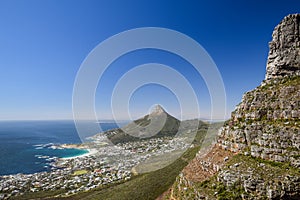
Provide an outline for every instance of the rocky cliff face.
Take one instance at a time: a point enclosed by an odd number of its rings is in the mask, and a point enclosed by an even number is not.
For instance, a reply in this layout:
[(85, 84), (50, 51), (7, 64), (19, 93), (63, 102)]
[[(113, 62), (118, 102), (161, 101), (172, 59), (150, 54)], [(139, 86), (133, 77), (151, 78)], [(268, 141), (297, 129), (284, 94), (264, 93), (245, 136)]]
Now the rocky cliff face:
[(273, 38), (269, 45), (270, 50), (267, 63), (267, 67), (266, 80), (277, 78), (281, 78), (286, 76), (295, 75), (300, 75), (300, 41), (299, 37), (300, 33), (300, 14), (292, 14), (294, 15), (289, 15), (284, 18), (279, 25), (275, 28), (272, 36)]
[[(260, 86), (244, 95), (241, 102), (236, 108), (227, 124), (220, 130), (217, 142), (212, 148), (208, 155), (198, 155), (183, 171), (172, 188), (172, 198), (177, 199), (300, 199), (300, 100), (300, 37), (299, 32), (300, 28), (300, 14), (293, 14), (284, 18), (274, 30), (272, 40), (269, 45), (270, 49), (267, 65), (266, 78)], [(221, 159), (219, 155), (228, 155)]]
[(267, 67), (266, 80), (258, 87), (252, 91), (248, 92), (243, 96), (242, 101), (236, 108), (232, 115), (229, 125), (223, 128), (218, 141), (222, 148), (237, 152), (242, 150), (248, 147), (252, 156), (279, 162), (289, 162), (296, 167), (300, 167), (300, 159), (298, 155), (300, 148), (300, 73), (300, 37), (299, 33), (300, 19), (300, 14), (295, 14), (285, 17), (275, 29), (273, 33), (273, 39), (270, 43), (270, 50)]
[(282, 79), (278, 84), (267, 84), (259, 87), (252, 91), (245, 94), (242, 101), (233, 113), (229, 125), (224, 127), (221, 132), (218, 143), (223, 149), (238, 152), (245, 149), (250, 154), (255, 157), (280, 162), (288, 162), (296, 167), (300, 167), (300, 159), (299, 155), (300, 145), (300, 119), (299, 121), (300, 113), (300, 78), (299, 77), (288, 78)]

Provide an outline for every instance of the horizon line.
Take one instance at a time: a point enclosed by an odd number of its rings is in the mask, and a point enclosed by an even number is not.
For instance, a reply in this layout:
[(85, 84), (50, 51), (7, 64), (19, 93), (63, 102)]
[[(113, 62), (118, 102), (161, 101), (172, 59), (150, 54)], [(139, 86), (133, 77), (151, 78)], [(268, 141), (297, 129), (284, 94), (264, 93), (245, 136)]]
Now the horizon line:
[[(68, 119), (0, 119), (0, 121), (75, 121), (75, 120), (71, 118), (66, 118)], [(194, 120), (196, 119), (206, 121), (225, 121), (231, 118), (229, 117), (225, 117), (227, 118), (189, 118), (183, 119), (180, 121), (190, 120)], [(137, 119), (121, 119), (117, 120), (111, 119), (97, 119), (98, 122), (103, 121), (114, 121), (118, 122), (123, 121), (133, 121)], [(76, 121), (95, 121), (94, 119), (79, 119)]]

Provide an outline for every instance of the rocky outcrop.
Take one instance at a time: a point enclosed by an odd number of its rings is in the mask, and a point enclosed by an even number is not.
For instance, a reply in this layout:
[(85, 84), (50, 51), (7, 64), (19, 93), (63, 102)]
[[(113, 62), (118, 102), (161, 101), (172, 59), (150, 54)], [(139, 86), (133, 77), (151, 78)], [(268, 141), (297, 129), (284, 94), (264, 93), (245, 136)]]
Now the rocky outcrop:
[(273, 39), (270, 43), (270, 50), (267, 67), (266, 78), (261, 85), (252, 91), (248, 92), (243, 96), (242, 101), (236, 108), (232, 115), (228, 125), (224, 127), (218, 140), (219, 145), (223, 148), (231, 151), (238, 152), (247, 148), (250, 152), (252, 156), (279, 162), (288, 162), (296, 167), (300, 167), (300, 159), (298, 155), (300, 150), (300, 60), (300, 37), (299, 33), (300, 19), (300, 13), (286, 16), (275, 29), (273, 33)]
[[(224, 166), (218, 170), (216, 172), (213, 176), (207, 176), (203, 181), (198, 181), (186, 175), (186, 169), (178, 176), (171, 191), (170, 196), (172, 200), (177, 199), (204, 199), (208, 200), (217, 199), (249, 199), (253, 200), (270, 199), (292, 199), (296, 200), (300, 199), (300, 179), (299, 170), (292, 168), (285, 164), (279, 164), (275, 162), (269, 162), (262, 159), (256, 159), (250, 156), (246, 156), (241, 154), (238, 154), (226, 161)], [(212, 168), (206, 164), (202, 165), (200, 162), (199, 166), (203, 167), (204, 171)]]
[[(239, 185), (243, 192), (246, 199), (259, 199), (300, 198), (300, 177), (299, 173), (294, 174), (290, 173), (294, 169), (299, 172), (300, 164), (300, 66), (300, 39), (299, 35), (300, 15), (296, 14), (286, 16), (273, 32), (273, 39), (270, 43), (270, 49), (267, 66), (266, 78), (261, 85), (252, 91), (248, 92), (243, 96), (242, 101), (236, 108), (231, 117), (227, 125), (223, 127), (218, 139), (218, 145), (223, 149), (238, 153), (242, 153), (256, 159), (255, 162), (259, 166), (262, 162), (267, 161), (272, 165), (285, 166), (290, 166), (284, 175), (272, 172), (278, 169), (273, 167), (268, 173), (272, 173), (271, 177), (262, 176), (267, 171), (264, 169), (253, 171), (253, 166), (246, 162), (240, 171), (238, 167), (234, 167), (227, 169), (222, 169), (218, 174), (218, 181), (224, 184), (225, 188), (230, 188), (234, 185)], [(260, 168), (265, 168), (264, 164)]]
[(275, 84), (274, 83), (261, 86), (252, 91), (245, 94), (241, 103), (237, 106), (236, 110), (232, 113), (232, 117), (227, 126), (223, 127), (218, 139), (218, 144), (223, 148), (235, 152), (243, 151), (248, 151), (252, 156), (274, 161), (279, 162), (288, 162), (296, 167), (300, 167), (300, 159), (299, 155), (300, 145), (300, 110), (300, 77), (294, 77), (293, 79), (287, 78), (282, 79), (279, 83)]
[[(205, 157), (199, 155), (186, 167), (173, 186), (172, 195), (173, 199), (296, 199), (300, 199), (300, 76), (300, 39), (299, 34), (300, 14), (293, 14), (284, 18), (274, 30), (272, 40), (269, 45), (270, 49), (267, 65), (266, 79), (255, 89), (244, 94), (241, 102), (232, 113), (231, 118), (219, 132), (217, 142), (209, 153)], [(231, 151), (234, 156), (227, 156), (217, 161), (212, 159), (213, 155)]]
[[(289, 168), (288, 165), (277, 165), (277, 163), (267, 162), (263, 160), (257, 160), (250, 157), (240, 155), (234, 158), (233, 162), (228, 163), (227, 167), (222, 169), (217, 175), (217, 184), (222, 185), (225, 190), (228, 189), (236, 193), (236, 198), (251, 199), (300, 199), (300, 177), (296, 170)], [(234, 194), (227, 193), (227, 196), (234, 195)], [(219, 196), (223, 195), (219, 191)]]
[(285, 17), (281, 22), (274, 30), (272, 35), (273, 39), (269, 44), (270, 49), (267, 63), (267, 67), (266, 80), (277, 78), (281, 78), (287, 76), (296, 75), (300, 76), (300, 14), (293, 14)]

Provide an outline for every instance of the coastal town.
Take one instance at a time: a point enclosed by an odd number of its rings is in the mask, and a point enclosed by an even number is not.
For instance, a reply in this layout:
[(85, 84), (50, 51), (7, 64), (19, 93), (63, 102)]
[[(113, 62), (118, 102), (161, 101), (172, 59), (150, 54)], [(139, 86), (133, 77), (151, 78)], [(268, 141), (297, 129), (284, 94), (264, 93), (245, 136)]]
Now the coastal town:
[[(119, 181), (128, 181), (135, 173), (132, 169), (139, 164), (153, 157), (161, 157), (166, 153), (174, 152), (181, 149), (184, 150), (191, 146), (184, 137), (173, 138), (169, 137), (154, 138), (138, 141), (123, 143), (112, 145), (104, 142), (106, 138), (104, 135), (99, 134), (94, 136), (92, 142), (75, 146), (79, 148), (89, 149), (89, 153), (81, 156), (68, 158), (54, 158), (52, 164), (51, 170), (47, 172), (42, 172), (31, 174), (20, 174), (0, 176), (0, 199), (9, 199), (15, 196), (19, 196), (29, 192), (50, 191), (63, 191), (57, 196), (69, 196), (81, 192), (90, 190), (102, 186), (115, 183)], [(74, 145), (61, 145), (55, 148), (74, 148)]]

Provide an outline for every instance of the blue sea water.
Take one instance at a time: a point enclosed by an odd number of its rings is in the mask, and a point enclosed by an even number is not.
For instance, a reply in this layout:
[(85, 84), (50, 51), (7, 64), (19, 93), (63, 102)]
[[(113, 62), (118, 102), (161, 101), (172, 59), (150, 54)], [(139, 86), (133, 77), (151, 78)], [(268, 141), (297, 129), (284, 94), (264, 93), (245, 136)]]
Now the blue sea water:
[[(77, 149), (53, 149), (53, 146), (60, 144), (75, 144), (82, 143), (78, 135), (73, 121), (0, 121), (0, 175), (4, 175), (22, 173), (27, 174), (51, 170), (50, 162), (51, 164), (51, 158), (56, 157), (62, 158), (75, 156), (83, 154), (87, 152), (87, 150)], [(101, 123), (101, 127), (103, 131), (119, 127), (114, 123)], [(84, 137), (88, 137), (97, 133), (91, 131)]]

